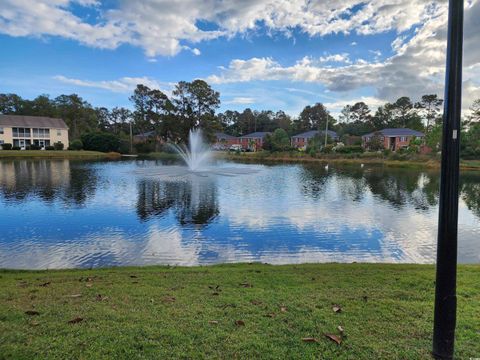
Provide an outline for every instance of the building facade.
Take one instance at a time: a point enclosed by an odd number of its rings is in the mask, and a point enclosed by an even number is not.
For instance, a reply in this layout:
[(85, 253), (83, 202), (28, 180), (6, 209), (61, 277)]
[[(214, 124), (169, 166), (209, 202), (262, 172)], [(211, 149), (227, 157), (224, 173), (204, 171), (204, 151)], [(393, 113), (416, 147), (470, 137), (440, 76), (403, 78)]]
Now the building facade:
[(68, 148), (69, 144), (68, 127), (62, 119), (36, 116), (2, 115), (0, 115), (0, 147), (4, 144), (12, 144), (13, 147), (17, 147), (24, 149), (31, 145), (35, 145), (41, 148), (51, 146), (55, 143), (60, 142), (64, 144), (64, 149)]
[(215, 133), (215, 135), (216, 139), (214, 145), (213, 144), (213, 149), (218, 150), (225, 150), (229, 149), (231, 145), (235, 144), (239, 144), (239, 142), (238, 138), (231, 135), (226, 134), (224, 133), (219, 132)]
[[(324, 136), (325, 132), (325, 131), (312, 130), (299, 134), (295, 135), (291, 137), (291, 146), (298, 149), (305, 149), (308, 144), (308, 141), (317, 135), (320, 134), (320, 136)], [(335, 131), (329, 130), (328, 129), (327, 134), (332, 140), (336, 141), (340, 140), (338, 135)]]
[(421, 132), (414, 130), (406, 128), (389, 128), (367, 134), (362, 136), (362, 145), (364, 148), (368, 148), (370, 142), (374, 136), (378, 136), (383, 143), (385, 149), (389, 149), (393, 151), (396, 151), (404, 147), (407, 147), (413, 139), (418, 138), (423, 139), (425, 135)]
[(271, 132), (255, 132), (245, 135), (244, 135), (238, 138), (238, 142), (242, 147), (244, 149), (248, 149), (252, 151), (256, 151), (262, 149), (263, 147), (265, 136)]

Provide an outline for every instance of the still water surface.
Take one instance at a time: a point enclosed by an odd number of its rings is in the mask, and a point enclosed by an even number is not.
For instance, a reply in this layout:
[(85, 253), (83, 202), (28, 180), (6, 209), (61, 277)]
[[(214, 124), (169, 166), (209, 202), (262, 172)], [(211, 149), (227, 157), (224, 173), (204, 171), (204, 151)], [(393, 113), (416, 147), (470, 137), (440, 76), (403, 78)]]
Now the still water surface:
[[(180, 178), (150, 177), (135, 173), (139, 169), (164, 165), (160, 162), (137, 160), (104, 162), (59, 160), (0, 160), (0, 268), (20, 268), (31, 269), (163, 264), (189, 265), (256, 261), (272, 263), (331, 262), (392, 262), (431, 263), (435, 261), (439, 180), (438, 173), (364, 166), (339, 167), (331, 164), (328, 171), (321, 165), (251, 165), (227, 164), (234, 167), (252, 167), (257, 173), (232, 176), (189, 176)], [(462, 173), (459, 234), (459, 263), (480, 263), (480, 173)]]

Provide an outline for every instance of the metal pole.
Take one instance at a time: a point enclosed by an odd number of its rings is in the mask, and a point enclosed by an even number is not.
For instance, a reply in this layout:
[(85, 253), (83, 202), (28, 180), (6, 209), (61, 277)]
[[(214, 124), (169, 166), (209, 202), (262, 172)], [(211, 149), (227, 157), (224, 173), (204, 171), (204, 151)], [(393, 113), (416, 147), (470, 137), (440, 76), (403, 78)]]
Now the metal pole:
[(325, 145), (324, 145), (326, 149), (327, 144), (328, 128), (328, 116), (327, 114), (326, 121), (325, 137)]
[(460, 130), (462, 74), (463, 20), (464, 0), (449, 0), (448, 35), (446, 73), (442, 150), (441, 179), (439, 209), (435, 304), (433, 343), (433, 356), (438, 359), (452, 359), (454, 351), (454, 341), (456, 318), (456, 283), (458, 212), (459, 180)]
[(130, 152), (132, 155), (133, 151), (133, 136), (132, 123), (130, 120)]

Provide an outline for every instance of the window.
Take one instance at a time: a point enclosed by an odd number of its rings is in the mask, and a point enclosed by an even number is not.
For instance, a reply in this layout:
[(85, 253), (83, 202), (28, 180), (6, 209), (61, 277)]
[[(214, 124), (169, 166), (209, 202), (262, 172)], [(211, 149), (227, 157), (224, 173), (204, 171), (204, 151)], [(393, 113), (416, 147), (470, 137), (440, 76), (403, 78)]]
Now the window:
[(30, 137), (30, 128), (12, 128), (13, 132), (13, 137)]
[(4, 140), (0, 140), (0, 145), (3, 145), (4, 144)]
[(0, 127), (0, 134), (4, 134), (4, 128), (2, 127)]
[[(61, 130), (59, 129), (57, 129), (57, 136), (61, 136), (62, 134), (61, 135)], [(224, 140), (223, 138), (222, 140)]]
[(49, 129), (37, 128), (33, 128), (35, 129), (32, 129), (33, 136), (34, 138), (38, 138), (42, 139), (45, 138), (49, 138)]
[(400, 136), (400, 141), (403, 142), (405, 142), (407, 139), (407, 137), (403, 136), (401, 138)]

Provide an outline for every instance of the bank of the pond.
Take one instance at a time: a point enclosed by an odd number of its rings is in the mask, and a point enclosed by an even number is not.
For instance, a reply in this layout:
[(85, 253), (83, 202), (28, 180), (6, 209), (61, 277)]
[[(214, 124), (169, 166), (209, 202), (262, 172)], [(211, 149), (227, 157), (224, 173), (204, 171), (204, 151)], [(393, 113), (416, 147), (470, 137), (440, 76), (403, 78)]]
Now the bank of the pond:
[[(371, 154), (360, 154), (356, 156), (346, 156), (334, 154), (319, 155), (314, 157), (304, 153), (280, 153), (258, 152), (256, 153), (243, 153), (239, 154), (233, 153), (219, 153), (218, 156), (234, 161), (255, 162), (274, 162), (297, 163), (321, 163), (344, 164), (361, 164), (378, 165), (390, 167), (405, 168), (419, 168), (440, 169), (440, 161), (431, 157), (421, 156), (406, 160), (398, 160), (393, 157), (372, 156)], [(480, 170), (480, 160), (462, 160), (460, 166), (461, 170)]]
[[(349, 264), (324, 264), (273, 266), (256, 264), (240, 264), (186, 268), (158, 267), (47, 271), (0, 271), (0, 354), (7, 359), (22, 359), (79, 358), (86, 359), (113, 358), (117, 359), (210, 358), (380, 359), (430, 359), (434, 290), (434, 266), (424, 265)], [(477, 358), (480, 354), (480, 330), (478, 320), (480, 316), (480, 265), (461, 265), (458, 272), (458, 314), (456, 344), (456, 358)], [(338, 345), (332, 338), (342, 341)]]
[(0, 159), (5, 158), (57, 158), (64, 159), (105, 158), (120, 158), (122, 154), (116, 153), (106, 153), (94, 151), (71, 151), (37, 150), (0, 150)]

